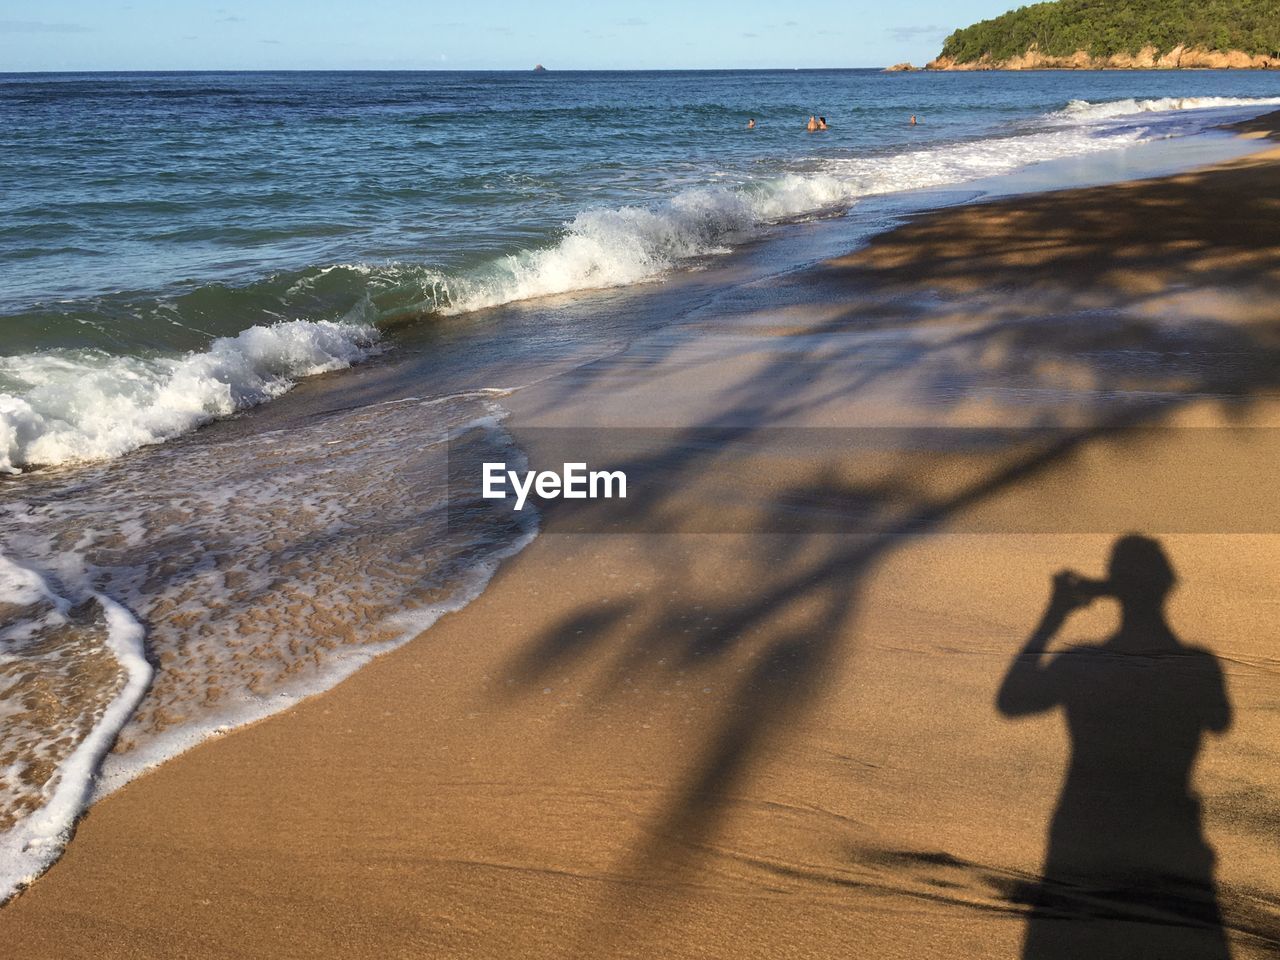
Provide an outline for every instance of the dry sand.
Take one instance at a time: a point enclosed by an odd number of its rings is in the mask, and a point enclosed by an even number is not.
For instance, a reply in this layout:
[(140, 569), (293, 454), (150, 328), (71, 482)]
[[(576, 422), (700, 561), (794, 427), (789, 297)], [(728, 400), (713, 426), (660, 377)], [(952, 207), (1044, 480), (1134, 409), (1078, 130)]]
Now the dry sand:
[[(921, 216), (840, 262), (748, 288), (710, 312), (512, 398), (512, 427), (536, 461), (548, 451), (543, 426), (662, 427), (664, 490), (590, 515), (634, 533), (569, 533), (582, 518), (561, 510), (476, 602), (332, 690), (272, 719), (198, 747), (93, 807), (61, 863), (0, 913), (0, 933), (13, 957), (1018, 957), (1072, 745), (1059, 710), (1013, 721), (996, 710), (996, 689), (1046, 605), (1052, 573), (1068, 566), (1099, 577), (1115, 536), (1136, 528), (1159, 538), (1180, 579), (1167, 611), (1174, 634), (1217, 656), (1235, 718), (1228, 732), (1205, 735), (1193, 778), (1234, 957), (1274, 956), (1280, 947), (1280, 700), (1277, 696), (1280, 547), (1271, 428), (1280, 414), (1280, 150), (1169, 179), (1005, 200)], [(1168, 888), (1159, 902), (1119, 903), (1085, 884), (1067, 890), (1056, 922), (1089, 933), (1096, 956), (1214, 957), (1212, 931)], [(1173, 697), (1110, 725), (1145, 777), (1176, 767), (1162, 738), (1202, 705)], [(1051, 649), (1112, 634), (1118, 608), (1106, 599), (1069, 619)], [(925, 442), (850, 448), (851, 428), (948, 427)], [(1153, 865), (1192, 845), (1157, 811), (1145, 843)], [(689, 427), (746, 428), (730, 463)], [(975, 447), (967, 427), (1053, 427)]]

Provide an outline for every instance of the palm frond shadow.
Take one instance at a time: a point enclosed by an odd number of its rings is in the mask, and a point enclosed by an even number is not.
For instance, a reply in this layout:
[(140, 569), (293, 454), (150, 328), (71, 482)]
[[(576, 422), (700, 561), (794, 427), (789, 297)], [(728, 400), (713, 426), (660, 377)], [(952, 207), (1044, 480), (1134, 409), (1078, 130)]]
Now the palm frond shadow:
[[(1180, 187), (1154, 186), (1132, 198), (1120, 241), (1087, 243), (1089, 219), (1064, 231), (1059, 204), (1031, 201), (1012, 230), (1035, 253), (1028, 261), (1016, 242), (982, 232), (980, 212), (967, 232), (948, 220), (908, 225), (859, 260), (825, 268), (857, 297), (847, 310), (803, 332), (807, 339), (828, 344), (820, 364), (850, 374), (814, 391), (811, 367), (794, 351), (780, 351), (756, 375), (717, 396), (716, 413), (684, 436), (673, 434), (670, 448), (620, 467), (639, 472), (659, 466), (671, 495), (645, 504), (646, 519), (674, 532), (697, 523), (679, 492), (715, 470), (717, 453), (698, 444), (697, 431), (732, 426), (735, 444), (751, 441), (752, 425), (791, 421), (834, 401), (845, 402), (907, 377), (917, 396), (955, 404), (1008, 384), (1066, 395), (1044, 409), (1038, 425), (1054, 428), (994, 457), (991, 470), (938, 494), (922, 493), (909, 473), (868, 484), (823, 472), (780, 490), (758, 507), (761, 529), (800, 502), (858, 511), (877, 519), (863, 535), (826, 536), (820, 528), (794, 534), (784, 551), (762, 558), (732, 604), (689, 593), (684, 570), (672, 569), (657, 612), (643, 618), (641, 610), (579, 611), (532, 640), (510, 666), (508, 696), (517, 696), (587, 655), (605, 658), (597, 695), (607, 697), (640, 669), (691, 669), (732, 687), (670, 794), (619, 871), (626, 890), (604, 908), (589, 937), (596, 947), (619, 913), (633, 920), (693, 877), (733, 798), (760, 761), (820, 696), (836, 665), (856, 655), (850, 630), (872, 570), (909, 538), (941, 530), (965, 511), (993, 500), (1067, 461), (1101, 437), (1160, 423), (1188, 405), (1208, 400), (1241, 415), (1256, 398), (1280, 388), (1280, 322), (1238, 324), (1203, 315), (1165, 320), (1157, 308), (1170, 286), (1218, 287), (1245, 279), (1280, 287), (1280, 278), (1257, 271), (1259, 248), (1280, 249), (1280, 231), (1204, 229), (1202, 184), (1194, 178)], [(1170, 277), (1167, 251), (1145, 239), (1144, 213), (1171, 206), (1177, 228), (1170, 240), (1198, 255), (1183, 278)], [(867, 354), (865, 339), (838, 336), (894, 324), (939, 332), (907, 350)], [(894, 304), (921, 287), (943, 293), (932, 314), (895, 314)], [(610, 363), (583, 369), (547, 401), (552, 406), (610, 373)], [(644, 362), (657, 368), (670, 354), (647, 343)], [(980, 294), (967, 285), (975, 275), (986, 278)], [(691, 632), (682, 627), (693, 619), (710, 625)], [(625, 615), (634, 615), (627, 631), (618, 629)], [(959, 293), (949, 288), (960, 277), (967, 283)], [(1247, 258), (1243, 273), (1231, 255)], [(738, 672), (720, 668), (730, 658)], [(957, 315), (969, 322), (954, 330)]]

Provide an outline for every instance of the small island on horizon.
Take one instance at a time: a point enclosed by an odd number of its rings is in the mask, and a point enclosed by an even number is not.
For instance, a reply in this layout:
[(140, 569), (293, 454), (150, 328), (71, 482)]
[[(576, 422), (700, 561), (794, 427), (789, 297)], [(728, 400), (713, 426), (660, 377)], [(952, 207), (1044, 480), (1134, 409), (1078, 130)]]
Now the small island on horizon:
[[(1000, 16), (955, 31), (946, 38), (941, 53), (922, 69), (949, 71), (1060, 69), (1280, 69), (1280, 19), (1275, 16), (1274, 0), (1129, 0), (1101, 5), (1094, 0), (1052, 0), (1012, 10)], [(904, 62), (889, 68), (890, 72), (918, 69)]]

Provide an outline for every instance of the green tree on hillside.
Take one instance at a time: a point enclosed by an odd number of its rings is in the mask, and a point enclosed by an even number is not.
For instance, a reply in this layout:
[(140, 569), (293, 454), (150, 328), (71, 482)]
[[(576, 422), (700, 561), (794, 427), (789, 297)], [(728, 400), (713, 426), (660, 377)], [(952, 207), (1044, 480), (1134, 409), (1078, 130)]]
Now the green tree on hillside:
[(1163, 55), (1178, 45), (1217, 51), (1240, 50), (1251, 55), (1280, 56), (1280, 2), (1276, 0), (1058, 0), (1023, 7), (952, 33), (945, 42), (942, 55), (960, 62), (976, 61), (986, 56), (999, 62), (1022, 54), (1035, 45), (1045, 55), (1067, 57), (1081, 49), (1098, 58), (1123, 53), (1133, 54), (1150, 45)]

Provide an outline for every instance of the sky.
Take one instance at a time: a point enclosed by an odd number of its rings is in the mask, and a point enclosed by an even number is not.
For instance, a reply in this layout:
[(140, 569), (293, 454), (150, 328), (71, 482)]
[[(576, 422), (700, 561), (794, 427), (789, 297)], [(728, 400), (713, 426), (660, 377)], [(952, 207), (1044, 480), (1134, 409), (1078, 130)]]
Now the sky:
[(653, 0), (625, 3), (594, 0), (261, 0), (210, 5), (181, 0), (0, 0), (0, 72), (68, 70), (332, 69), (530, 69), (538, 62), (550, 69), (622, 69), (880, 67), (903, 61), (921, 64), (936, 55), (948, 32), (1022, 4), (1020, 0)]

